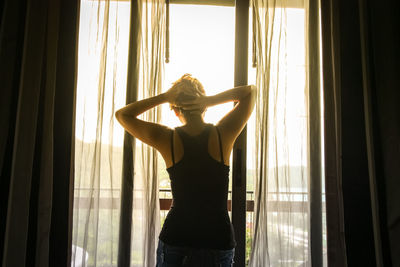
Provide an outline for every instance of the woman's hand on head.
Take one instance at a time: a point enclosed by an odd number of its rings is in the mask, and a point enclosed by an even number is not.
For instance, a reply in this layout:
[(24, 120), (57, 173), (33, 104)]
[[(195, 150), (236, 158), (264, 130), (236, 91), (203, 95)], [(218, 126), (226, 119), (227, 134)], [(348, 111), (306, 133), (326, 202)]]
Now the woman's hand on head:
[(208, 105), (207, 102), (208, 97), (203, 95), (197, 95), (199, 96), (190, 95), (188, 96), (182, 95), (179, 102), (181, 108), (185, 110), (202, 110), (206, 109)]
[(189, 91), (188, 90), (188, 89), (181, 85), (174, 85), (165, 93), (166, 101), (175, 106), (180, 106), (182, 95), (185, 95), (191, 92)]

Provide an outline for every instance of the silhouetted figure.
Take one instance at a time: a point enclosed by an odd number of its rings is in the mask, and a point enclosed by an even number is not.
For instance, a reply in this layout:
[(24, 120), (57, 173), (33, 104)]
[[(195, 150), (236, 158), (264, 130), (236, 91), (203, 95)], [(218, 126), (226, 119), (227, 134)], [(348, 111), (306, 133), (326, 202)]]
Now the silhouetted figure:
[[(255, 87), (250, 85), (236, 87), (213, 96), (206, 96), (202, 84), (189, 74), (185, 74), (173, 84), (171, 88), (165, 93), (129, 104), (116, 112), (116, 118), (130, 134), (158, 150), (164, 158), (171, 182), (173, 201), (159, 236), (159, 242), (157, 250), (157, 267), (170, 266), (232, 266), (234, 254), (235, 242), (233, 227), (230, 221), (227, 206), (229, 175), (229, 159), (234, 143), (250, 116), (254, 106)], [(173, 129), (160, 124), (140, 120), (136, 117), (149, 109), (166, 102), (170, 103), (171, 108), (184, 126)], [(203, 119), (207, 107), (233, 101), (238, 103), (216, 125), (205, 123)]]

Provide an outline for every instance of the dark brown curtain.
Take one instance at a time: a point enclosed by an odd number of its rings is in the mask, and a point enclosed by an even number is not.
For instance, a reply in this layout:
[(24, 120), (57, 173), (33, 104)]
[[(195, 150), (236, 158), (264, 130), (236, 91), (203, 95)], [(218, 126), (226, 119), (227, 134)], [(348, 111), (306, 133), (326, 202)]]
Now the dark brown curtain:
[(399, 18), (399, 3), (390, 0), (378, 1), (367, 0), (353, 1), (345, 1), (321, 0), (322, 41), (325, 133), (325, 159), (327, 226), (328, 266), (400, 266), (400, 207), (399, 203), (400, 175), (400, 108), (399, 49), (400, 45)]
[(340, 170), (340, 113), (340, 92), (338, 83), (340, 78), (338, 69), (339, 65), (339, 30), (337, 20), (338, 7), (337, 2), (328, 0), (321, 0), (321, 28), (322, 50), (323, 79), (324, 133), (325, 167), (326, 216), (327, 238), (327, 258), (329, 266), (347, 266), (344, 231), (342, 178)]
[(400, 63), (400, 3), (396, 1), (371, 1), (359, 1), (359, 2), (361, 48), (365, 126), (372, 212), (374, 231), (374, 244), (377, 266), (400, 266), (400, 163)]
[(73, 168), (74, 108), (77, 38), (78, 1), (62, 0), (5, 0), (0, 5), (0, 130), (0, 259), (2, 267), (21, 266), (69, 266), (70, 257), (71, 223)]

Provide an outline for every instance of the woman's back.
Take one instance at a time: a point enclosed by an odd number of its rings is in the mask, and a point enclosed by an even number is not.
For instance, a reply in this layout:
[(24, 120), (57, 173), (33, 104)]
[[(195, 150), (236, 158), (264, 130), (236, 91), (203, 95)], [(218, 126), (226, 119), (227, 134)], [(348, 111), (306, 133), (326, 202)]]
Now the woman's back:
[[(173, 198), (173, 205), (170, 210), (164, 224), (160, 237), (162, 241), (168, 244), (178, 246), (186, 246), (198, 248), (221, 249), (231, 249), (235, 247), (233, 228), (230, 222), (227, 207), (227, 201), (229, 177), (229, 167), (223, 163), (223, 156), (219, 161), (210, 156), (208, 148), (210, 133), (215, 127), (211, 124), (207, 124), (202, 132), (195, 136), (191, 136), (185, 132), (182, 128), (176, 128), (176, 132), (178, 137), (182, 142), (184, 150), (183, 157), (172, 166), (167, 169), (170, 175)], [(174, 151), (174, 142), (171, 142), (171, 151)]]

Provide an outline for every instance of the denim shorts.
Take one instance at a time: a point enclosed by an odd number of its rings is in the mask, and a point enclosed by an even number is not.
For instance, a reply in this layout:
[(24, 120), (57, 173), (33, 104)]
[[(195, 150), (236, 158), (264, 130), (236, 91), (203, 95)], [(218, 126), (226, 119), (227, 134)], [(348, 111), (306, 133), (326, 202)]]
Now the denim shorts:
[(234, 256), (235, 249), (226, 250), (204, 249), (198, 249), (194, 248), (173, 246), (166, 244), (159, 239), (157, 251), (157, 262), (156, 267), (166, 267), (195, 266), (201, 267), (199, 266), (209, 267), (213, 266), (222, 267), (232, 267), (234, 262), (233, 260)]

